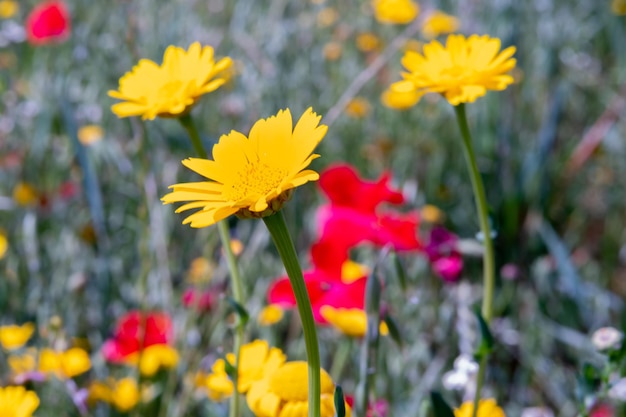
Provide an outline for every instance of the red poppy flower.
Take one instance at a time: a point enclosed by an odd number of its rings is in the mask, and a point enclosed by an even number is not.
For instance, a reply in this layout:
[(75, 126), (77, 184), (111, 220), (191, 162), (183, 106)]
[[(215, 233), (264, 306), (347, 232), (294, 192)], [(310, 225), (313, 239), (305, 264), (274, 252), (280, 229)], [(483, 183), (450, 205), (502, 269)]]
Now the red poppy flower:
[(385, 171), (377, 181), (370, 182), (360, 178), (354, 168), (349, 165), (343, 164), (339, 164), (327, 168), (320, 176), (319, 185), (323, 192), (327, 195), (330, 200), (332, 205), (338, 207), (346, 207), (359, 212), (373, 214), (378, 206), (383, 202), (387, 202), (393, 204), (401, 204), (405, 201), (401, 192), (389, 188), (390, 173)]
[(173, 328), (171, 319), (166, 313), (152, 312), (143, 313), (139, 311), (131, 311), (121, 318), (116, 327), (113, 337), (105, 342), (102, 348), (103, 355), (107, 361), (115, 363), (124, 362), (132, 355), (149, 346), (161, 344), (170, 344), (173, 340)]
[(390, 177), (389, 173), (384, 173), (377, 181), (371, 182), (361, 179), (352, 167), (345, 165), (338, 165), (330, 168), (320, 174), (320, 186), (330, 200), (329, 204), (323, 206), (318, 209), (316, 219), (320, 233), (320, 242), (330, 241), (343, 252), (363, 242), (369, 242), (381, 247), (391, 243), (396, 250), (411, 250), (418, 249), (422, 246), (417, 238), (417, 231), (419, 224), (419, 217), (417, 213), (403, 214), (389, 210), (382, 211), (378, 209), (382, 203), (400, 204), (405, 200), (399, 191), (390, 188), (388, 184)]
[(36, 6), (27, 17), (26, 24), (27, 40), (34, 45), (41, 45), (53, 42), (61, 42), (67, 39), (70, 33), (70, 18), (68, 10), (64, 2), (56, 0), (52, 0), (43, 2)]
[[(319, 324), (326, 324), (328, 323), (322, 315), (320, 311), (323, 306), (331, 306), (337, 308), (344, 308), (349, 309), (354, 308), (363, 309), (366, 281), (365, 276), (349, 283), (345, 283), (336, 278), (330, 279), (325, 278), (325, 274), (318, 270), (314, 270), (305, 272), (305, 283), (308, 292), (315, 321)], [(268, 292), (268, 299), (269, 303), (278, 305), (287, 310), (296, 306), (296, 301), (288, 277), (281, 277), (272, 283)]]

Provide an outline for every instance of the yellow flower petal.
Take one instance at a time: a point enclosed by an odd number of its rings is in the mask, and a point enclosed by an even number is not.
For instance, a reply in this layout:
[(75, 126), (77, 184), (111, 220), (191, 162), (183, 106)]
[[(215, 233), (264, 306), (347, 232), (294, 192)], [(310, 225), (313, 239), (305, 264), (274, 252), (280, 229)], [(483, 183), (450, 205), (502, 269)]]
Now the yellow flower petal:
[(9, 386), (2, 388), (0, 386), (0, 416), (15, 417), (31, 417), (36, 409), (38, 408), (40, 402), (36, 393), (32, 391), (27, 391), (23, 386)]
[(115, 383), (111, 393), (111, 402), (118, 411), (127, 412), (136, 406), (140, 399), (140, 392), (136, 382), (133, 378), (123, 378)]
[(415, 3), (409, 0), (374, 0), (373, 3), (374, 15), (379, 22), (389, 24), (405, 24), (409, 23), (415, 19), (419, 13), (419, 6)]
[(279, 306), (274, 304), (270, 304), (264, 308), (259, 314), (257, 319), (258, 323), (262, 326), (269, 326), (274, 324), (280, 321), (284, 315), (284, 310)]
[[(506, 417), (504, 411), (499, 407), (494, 399), (480, 399), (479, 405), (476, 417)], [(472, 417), (473, 413), (474, 407), (473, 401), (467, 401), (462, 404), (460, 408), (456, 409), (454, 412), (456, 417)]]
[(426, 38), (434, 38), (440, 35), (455, 32), (459, 26), (459, 22), (457, 18), (437, 10), (428, 16), (422, 27), (422, 32)]
[(0, 326), (0, 345), (7, 350), (13, 350), (22, 347), (31, 337), (35, 329), (34, 323), (26, 323), (20, 326), (16, 325)]

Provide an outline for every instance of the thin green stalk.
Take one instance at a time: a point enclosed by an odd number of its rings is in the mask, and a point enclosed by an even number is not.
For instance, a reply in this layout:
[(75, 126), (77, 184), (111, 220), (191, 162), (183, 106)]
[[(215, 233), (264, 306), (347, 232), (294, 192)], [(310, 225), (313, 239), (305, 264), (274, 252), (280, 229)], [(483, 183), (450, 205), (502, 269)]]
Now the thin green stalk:
[(202, 158), (207, 159), (207, 153), (203, 145), (197, 129), (193, 120), (189, 114), (186, 114), (178, 118), (178, 119), (187, 132), (198, 157)]
[[(490, 324), (493, 316), (493, 300), (495, 281), (495, 261), (493, 241), (488, 216), (488, 209), (486, 195), (483, 183), (478, 169), (472, 144), (472, 140), (468, 125), (464, 104), (462, 103), (454, 107), (463, 142), (464, 153), (468, 168), (472, 184), (479, 221), (483, 238), (484, 251), (483, 256), (483, 288), (482, 313), (483, 317), (488, 325)], [(476, 391), (474, 401), (473, 417), (476, 417), (481, 396), (481, 391), (485, 375), (485, 370), (487, 363), (487, 354), (484, 354), (480, 361), (476, 384)]]
[(320, 379), (320, 359), (317, 335), (310, 301), (302, 272), (295, 249), (281, 211), (263, 218), (281, 258), (287, 272), (296, 300), (299, 313), (302, 323), (307, 354), (308, 370), (308, 417), (320, 417), (321, 410), (320, 405), (321, 390)]
[[(223, 249), (225, 254), (231, 279), (233, 293), (233, 297), (236, 303), (243, 306), (245, 302), (244, 288), (237, 264), (235, 256), (233, 252), (227, 220), (218, 221), (218, 230)], [(178, 119), (187, 132), (198, 157), (207, 159), (208, 155), (203, 145), (197, 129), (193, 120), (189, 114), (185, 114)], [(234, 336), (234, 343), (233, 352), (235, 356), (235, 369), (239, 370), (239, 361), (240, 351), (244, 336), (244, 326), (242, 321), (239, 321)], [(236, 388), (235, 392), (230, 401), (229, 417), (239, 417), (240, 413), (240, 397)], [(238, 372), (234, 372), (233, 379), (234, 386), (238, 388)]]

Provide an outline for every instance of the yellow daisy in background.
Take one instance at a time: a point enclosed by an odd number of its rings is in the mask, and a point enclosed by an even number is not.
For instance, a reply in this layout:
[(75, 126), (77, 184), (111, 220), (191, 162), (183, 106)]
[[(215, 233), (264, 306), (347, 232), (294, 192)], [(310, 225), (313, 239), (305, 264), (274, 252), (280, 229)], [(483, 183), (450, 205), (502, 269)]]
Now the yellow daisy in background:
[[(499, 407), (494, 399), (484, 399), (480, 400), (476, 417), (506, 417), (504, 411)], [(468, 401), (463, 403), (460, 408), (459, 408), (454, 411), (455, 417), (472, 417), (473, 413), (474, 407), (473, 401)]]
[(381, 96), (381, 101), (385, 107), (397, 110), (405, 110), (410, 108), (417, 104), (422, 97), (423, 93), (413, 89), (409, 89), (405, 91), (396, 91), (389, 87)]
[[(326, 305), (321, 307), (320, 312), (323, 317), (336, 329), (347, 336), (361, 338), (365, 336), (367, 329), (367, 316), (364, 310), (355, 308), (351, 309), (343, 308), (337, 308)], [(385, 322), (381, 322), (379, 330), (381, 335), (386, 336), (389, 332), (388, 326)]]
[(157, 344), (146, 347), (141, 353), (134, 354), (128, 359), (128, 363), (139, 367), (141, 375), (150, 377), (156, 374), (159, 369), (170, 369), (176, 366), (179, 361), (179, 355), (176, 349), (166, 344)]
[(0, 416), (7, 417), (31, 417), (36, 409), (38, 408), (40, 402), (36, 393), (32, 391), (27, 391), (23, 386), (8, 386), (4, 388), (0, 387)]
[(0, 230), (0, 260), (4, 258), (8, 249), (9, 246), (7, 237), (4, 231)]
[(79, 140), (82, 145), (88, 146), (96, 143), (100, 141), (104, 136), (104, 130), (100, 126), (91, 124), (93, 125), (86, 125), (79, 128), (77, 135)]
[(0, 326), (0, 345), (7, 350), (13, 350), (18, 349), (25, 345), (32, 335), (34, 333), (35, 327), (33, 323), (26, 323), (20, 326), (14, 325)]
[(269, 326), (274, 324), (278, 322), (283, 318), (284, 314), (284, 310), (278, 305), (274, 304), (270, 304), (262, 309), (258, 316), (257, 320), (260, 326)]
[(379, 22), (389, 24), (405, 24), (409, 23), (415, 19), (419, 13), (419, 5), (409, 0), (374, 0), (372, 3), (375, 17)]
[(110, 379), (105, 382), (96, 381), (89, 387), (88, 394), (88, 400), (90, 404), (100, 401), (108, 403), (114, 406), (119, 412), (127, 412), (134, 408), (139, 402), (141, 398), (141, 394), (137, 382), (132, 378), (128, 377), (118, 380)]
[(84, 350), (80, 348), (71, 348), (63, 352), (59, 352), (49, 348), (45, 348), (40, 351), (38, 369), (40, 372), (52, 374), (61, 379), (68, 378), (72, 378), (88, 371), (91, 367), (91, 362), (88, 353)]
[(334, 41), (332, 41), (325, 44), (322, 51), (324, 58), (328, 61), (336, 61), (341, 57), (343, 50), (341, 43)]
[(459, 20), (455, 17), (447, 14), (438, 10), (436, 10), (427, 17), (422, 27), (422, 33), (427, 38), (434, 38), (442, 34), (448, 34), (457, 31), (459, 27)]
[(512, 57), (516, 49), (512, 46), (500, 52), (501, 42), (498, 38), (491, 38), (486, 35), (473, 35), (468, 38), (462, 35), (449, 35), (445, 47), (436, 40), (424, 45), (423, 54), (409, 51), (403, 56), (402, 63), (408, 72), (402, 74), (405, 80), (394, 83), (391, 88), (395, 92), (406, 93), (414, 90), (420, 93), (440, 93), (453, 105), (475, 101), (479, 97), (484, 96), (488, 90), (503, 90), (509, 85), (513, 83), (515, 79), (508, 73), (516, 66), (516, 60)]
[(0, 19), (7, 19), (13, 17), (17, 14), (19, 10), (19, 6), (18, 2), (11, 0), (0, 0)]
[(353, 118), (363, 118), (367, 116), (371, 111), (371, 106), (369, 102), (366, 98), (362, 97), (356, 97), (351, 99), (346, 106), (345, 111), (347, 115)]
[(626, 0), (612, 0), (611, 5), (611, 9), (612, 13), (618, 16), (622, 16), (626, 15)]
[(356, 40), (356, 45), (359, 50), (363, 52), (370, 52), (378, 50), (382, 48), (382, 42), (378, 36), (371, 32), (364, 32), (357, 35)]
[(320, 176), (317, 172), (305, 169), (318, 155), (312, 153), (327, 132), (327, 126), (318, 124), (321, 118), (309, 108), (303, 114), (293, 130), (292, 118), (289, 109), (279, 111), (277, 115), (257, 121), (252, 127), (248, 137), (238, 132), (234, 131), (222, 136), (212, 150), (213, 160), (190, 158), (183, 161), (183, 165), (207, 178), (210, 181), (178, 184), (169, 187), (174, 190), (161, 199), (166, 204), (187, 201), (192, 201), (180, 207), (175, 212), (200, 208), (200, 210), (186, 218), (183, 223), (195, 228), (208, 227), (233, 214), (245, 217), (262, 217), (275, 213), (290, 196), (292, 189), (308, 182), (317, 180)]
[[(308, 364), (303, 361), (292, 361), (284, 364), (274, 372), (266, 374), (264, 378), (253, 383), (246, 397), (249, 407), (257, 417), (277, 417), (281, 416), (298, 417), (307, 417), (308, 407)], [(321, 368), (321, 417), (332, 417), (336, 414), (333, 399), (335, 386), (329, 374)], [(346, 403), (346, 416), (350, 417), (351, 411)]]
[(38, 199), (38, 194), (36, 188), (32, 185), (28, 183), (22, 182), (18, 182), (15, 186), (12, 193), (13, 199), (17, 205), (22, 206), (28, 206), (32, 205), (36, 203)]
[(186, 52), (182, 47), (170, 46), (165, 51), (162, 66), (150, 60), (143, 59), (119, 80), (119, 90), (108, 92), (109, 96), (123, 101), (112, 106), (112, 112), (119, 117), (142, 116), (142, 118), (151, 120), (158, 116), (167, 117), (176, 117), (185, 114), (196, 102), (203, 95), (217, 89), (227, 81), (228, 77), (225, 71), (232, 65), (232, 60), (228, 57), (223, 58), (216, 63), (214, 59), (214, 49), (210, 46), (201, 46), (199, 42), (194, 42)]

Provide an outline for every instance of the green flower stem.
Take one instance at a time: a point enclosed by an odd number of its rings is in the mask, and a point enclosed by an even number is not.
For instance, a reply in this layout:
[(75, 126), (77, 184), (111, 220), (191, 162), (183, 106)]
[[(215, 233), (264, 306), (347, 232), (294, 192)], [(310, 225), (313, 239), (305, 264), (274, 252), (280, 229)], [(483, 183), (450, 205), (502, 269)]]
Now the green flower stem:
[[(244, 288), (237, 264), (235, 256), (232, 249), (231, 240), (227, 220), (222, 220), (217, 223), (219, 235), (226, 258), (232, 285), (233, 297), (236, 303), (243, 306), (245, 302)], [(194, 121), (189, 114), (185, 114), (178, 119), (187, 132), (198, 157), (207, 159), (208, 155), (203, 145)], [(244, 326), (241, 319), (237, 324), (234, 336), (234, 343), (233, 352), (235, 356), (235, 369), (239, 369), (240, 351), (244, 336)], [(229, 417), (239, 417), (240, 413), (240, 396), (235, 388), (235, 392), (230, 401)], [(238, 388), (238, 372), (236, 372), (233, 377), (234, 386)]]
[[(464, 153), (469, 171), (473, 189), (479, 221), (483, 237), (484, 252), (483, 255), (483, 288), (482, 313), (486, 323), (490, 325), (493, 315), (493, 301), (495, 281), (495, 263), (494, 248), (488, 216), (488, 209), (486, 195), (483, 183), (478, 169), (472, 144), (472, 140), (468, 125), (465, 109), (465, 105), (462, 103), (454, 107), (463, 142)], [(477, 417), (476, 416), (481, 395), (481, 390), (484, 380), (487, 361), (487, 355), (484, 354), (480, 361), (476, 384), (476, 391), (474, 401), (473, 417)]]
[(197, 129), (194, 122), (189, 113), (188, 113), (178, 118), (178, 119), (187, 132), (198, 157), (202, 158), (207, 159), (208, 157), (207, 153), (203, 145)]
[(281, 211), (263, 218), (281, 258), (287, 272), (296, 300), (303, 327), (307, 355), (308, 369), (308, 417), (320, 417), (321, 410), (320, 405), (321, 390), (320, 379), (320, 360), (317, 335), (312, 309), (301, 268), (297, 257), (295, 249)]

